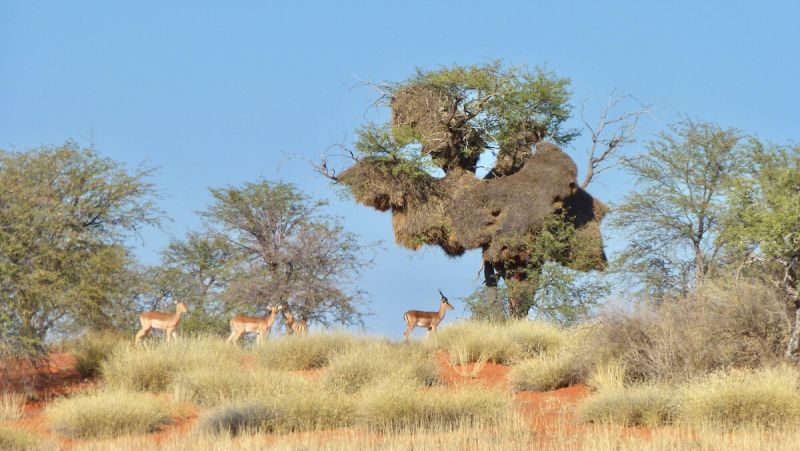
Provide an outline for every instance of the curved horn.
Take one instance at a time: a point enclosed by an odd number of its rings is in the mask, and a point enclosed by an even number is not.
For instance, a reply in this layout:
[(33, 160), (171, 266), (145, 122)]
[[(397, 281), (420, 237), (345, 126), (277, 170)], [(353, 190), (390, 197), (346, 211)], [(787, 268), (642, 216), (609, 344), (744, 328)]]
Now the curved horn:
[(441, 289), (438, 289), (439, 294), (443, 297), (447, 297), (442, 293)]

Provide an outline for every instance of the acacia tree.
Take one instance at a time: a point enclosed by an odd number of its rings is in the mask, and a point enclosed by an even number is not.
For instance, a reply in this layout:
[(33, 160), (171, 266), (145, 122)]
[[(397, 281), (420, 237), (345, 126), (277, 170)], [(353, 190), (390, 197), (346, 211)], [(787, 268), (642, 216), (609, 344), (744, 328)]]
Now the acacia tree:
[(162, 265), (151, 269), (152, 286), (157, 289), (150, 290), (152, 303), (148, 309), (162, 308), (165, 301), (182, 300), (191, 306), (191, 314), (182, 322), (181, 329), (190, 333), (194, 331), (224, 333), (228, 327), (228, 311), (222, 299), (222, 294), (230, 281), (241, 256), (229, 240), (217, 234), (206, 232), (190, 232), (184, 239), (172, 241), (162, 254)]
[[(790, 302), (794, 320), (787, 345), (786, 357), (800, 363), (800, 288), (798, 284), (798, 266), (800, 262), (800, 146), (767, 146), (752, 138), (746, 157), (746, 169), (743, 174), (732, 181), (725, 227), (720, 239), (731, 246), (741, 255), (739, 268), (756, 263), (767, 267), (767, 273), (772, 272), (772, 279), (786, 294)], [(778, 271), (769, 271), (770, 266)]]
[(743, 150), (741, 133), (733, 129), (722, 129), (718, 125), (686, 119), (672, 126), (670, 132), (664, 132), (648, 144), (646, 152), (638, 158), (626, 160), (623, 164), (636, 179), (637, 190), (629, 195), (616, 209), (612, 224), (616, 229), (628, 233), (631, 239), (617, 262), (621, 270), (635, 275), (645, 297), (658, 300), (667, 294), (676, 292), (686, 294), (693, 285), (703, 281), (718, 263), (727, 240), (720, 236), (720, 223), (724, 210), (724, 197), (726, 182), (741, 171)]
[(152, 171), (146, 168), (128, 172), (121, 163), (100, 156), (93, 148), (81, 149), (72, 141), (58, 147), (45, 147), (22, 152), (0, 151), (0, 341), (5, 351), (20, 355), (41, 350), (46, 337), (58, 324), (100, 325), (113, 323), (108, 313), (114, 309), (113, 301), (124, 287), (119, 281), (125, 278), (131, 261), (125, 239), (145, 225), (158, 225), (161, 215), (153, 203), (156, 192), (148, 180)]
[(344, 230), (338, 219), (323, 215), (320, 210), (327, 204), (321, 201), (313, 201), (290, 183), (260, 181), (236, 187), (228, 187), (210, 190), (215, 201), (202, 214), (215, 234), (230, 242), (238, 258), (223, 296), (229, 310), (250, 314), (262, 314), (269, 305), (285, 304), (298, 318), (325, 324), (335, 322), (346, 324), (359, 323), (363, 314), (359, 309), (364, 293), (355, 286), (356, 278), (370, 262), (364, 256), (364, 247), (359, 244), (355, 235)]
[[(469, 249), (482, 249), (485, 284), (493, 292), (500, 279), (523, 289), (509, 290), (507, 310), (494, 295), (495, 311), (508, 311), (512, 316), (526, 316), (532, 305), (531, 294), (538, 291), (542, 266), (548, 261), (583, 271), (606, 267), (599, 224), (607, 208), (578, 186), (576, 165), (558, 146), (571, 142), (579, 132), (564, 125), (571, 114), (569, 80), (540, 69), (530, 70), (497, 62), (483, 65), (447, 67), (430, 71), (418, 70), (414, 76), (402, 83), (377, 85), (382, 95), (377, 104), (391, 108), (391, 121), (387, 124), (367, 124), (358, 129), (353, 151), (346, 152), (355, 163), (338, 173), (324, 160), (317, 168), (325, 175), (348, 188), (358, 202), (377, 209), (392, 212), (396, 242), (414, 250), (424, 245), (437, 245), (451, 256), (459, 256)], [(571, 223), (570, 234), (559, 234), (560, 243), (552, 249), (541, 249), (538, 237), (552, 218)], [(477, 174), (480, 156), (488, 151), (495, 161), (482, 180)]]

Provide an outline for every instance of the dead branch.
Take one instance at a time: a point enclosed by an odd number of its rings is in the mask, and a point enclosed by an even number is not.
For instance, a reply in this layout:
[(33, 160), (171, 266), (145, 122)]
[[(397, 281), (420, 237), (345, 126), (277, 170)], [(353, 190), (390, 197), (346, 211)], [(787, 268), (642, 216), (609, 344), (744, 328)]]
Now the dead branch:
[[(644, 104), (633, 96), (626, 94), (618, 94), (615, 89), (609, 96), (607, 104), (595, 125), (591, 125), (585, 116), (586, 101), (582, 102), (581, 109), (581, 120), (591, 134), (591, 145), (587, 151), (587, 169), (585, 178), (581, 184), (581, 188), (586, 189), (593, 179), (599, 174), (619, 164), (624, 161), (619, 154), (621, 148), (635, 142), (637, 128), (642, 117), (653, 112), (653, 104)], [(615, 113), (622, 103), (632, 101), (639, 105), (637, 109), (620, 113)]]

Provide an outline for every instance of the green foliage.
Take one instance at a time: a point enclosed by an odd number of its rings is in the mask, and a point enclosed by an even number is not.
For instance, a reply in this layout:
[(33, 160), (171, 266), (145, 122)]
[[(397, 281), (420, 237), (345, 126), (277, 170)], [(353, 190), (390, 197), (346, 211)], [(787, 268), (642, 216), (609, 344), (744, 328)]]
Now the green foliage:
[(630, 279), (639, 284), (644, 297), (658, 300), (670, 293), (687, 293), (696, 280), (701, 281), (713, 271), (727, 242), (720, 238), (720, 222), (725, 210), (723, 197), (727, 181), (741, 172), (743, 159), (740, 132), (734, 129), (722, 129), (717, 125), (687, 119), (672, 126), (671, 132), (664, 132), (648, 144), (647, 152), (639, 158), (626, 160), (624, 165), (636, 179), (638, 190), (630, 195), (616, 209), (611, 225), (633, 237), (617, 261), (619, 269), (636, 277)]
[(558, 144), (567, 144), (580, 134), (575, 129), (561, 129), (571, 115), (569, 79), (559, 77), (552, 72), (538, 67), (531, 71), (523, 66), (505, 65), (500, 61), (494, 61), (488, 64), (444, 67), (429, 71), (418, 69), (416, 75), (398, 87), (421, 83), (443, 88), (450, 97), (459, 101), (458, 107), (469, 116), (474, 115), (475, 128), (484, 132), (483, 141), (489, 143), (494, 142), (500, 149), (509, 145), (517, 145), (520, 139), (532, 143), (546, 137)]
[(494, 315), (492, 306), (497, 304), (489, 295), (497, 295), (504, 305), (506, 299), (514, 301), (509, 316), (525, 317), (532, 311), (537, 318), (557, 321), (562, 324), (572, 324), (584, 317), (604, 297), (610, 293), (610, 285), (597, 277), (588, 276), (562, 265), (566, 264), (579, 268), (587, 266), (582, 253), (575, 250), (575, 226), (566, 216), (565, 211), (551, 216), (544, 223), (541, 230), (535, 234), (520, 234), (498, 240), (508, 251), (509, 258), (505, 263), (511, 266), (518, 261), (520, 255), (524, 256), (525, 264), (510, 272), (504, 286), (499, 286), (495, 294), (482, 290), (470, 297), (467, 304), (473, 312), (482, 315)]
[(80, 149), (76, 143), (69, 142), (59, 147), (45, 147), (22, 152), (0, 151), (0, 243), (0, 350), (17, 354), (40, 350), (45, 337), (57, 326), (113, 327), (117, 301), (124, 293), (125, 286), (119, 282), (126, 277), (131, 257), (123, 239), (143, 226), (159, 224), (160, 212), (154, 205), (155, 188), (147, 181), (153, 171), (141, 168), (130, 173), (120, 162), (100, 157), (94, 149)]
[(53, 429), (61, 434), (73, 437), (99, 437), (152, 432), (165, 425), (171, 423), (171, 410), (164, 401), (149, 394), (135, 393), (120, 391), (112, 391), (93, 394), (82, 395), (57, 401), (47, 408), (46, 414)]
[[(258, 181), (240, 186), (210, 189), (214, 201), (201, 215), (206, 219), (212, 234), (230, 242), (237, 252), (222, 298), (226, 305), (226, 310), (251, 315), (262, 314), (271, 305), (284, 305), (298, 318), (325, 324), (333, 322), (345, 324), (360, 323), (362, 314), (359, 310), (363, 293), (354, 286), (354, 281), (369, 262), (363, 255), (363, 249), (354, 234), (346, 232), (338, 219), (324, 216), (321, 211), (326, 204), (322, 201), (313, 201), (293, 184), (278, 182)], [(220, 246), (210, 246), (216, 253)], [(195, 287), (200, 279), (195, 276)]]

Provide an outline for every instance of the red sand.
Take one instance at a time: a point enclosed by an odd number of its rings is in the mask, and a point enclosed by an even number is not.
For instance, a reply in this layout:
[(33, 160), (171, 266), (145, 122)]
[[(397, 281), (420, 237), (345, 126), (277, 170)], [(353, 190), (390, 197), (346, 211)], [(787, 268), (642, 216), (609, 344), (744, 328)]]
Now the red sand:
[[(94, 380), (82, 380), (76, 369), (74, 356), (65, 353), (51, 354), (48, 360), (37, 366), (24, 362), (0, 367), (0, 373), (6, 376), (2, 382), (1, 389), (35, 393), (35, 399), (26, 404), (24, 417), (19, 420), (4, 422), (30, 431), (44, 438), (58, 439), (48, 428), (43, 411), (46, 402), (54, 398), (88, 390), (97, 384)], [(519, 392), (514, 394), (515, 404), (524, 417), (528, 419), (537, 442), (543, 444), (560, 435), (566, 435), (596, 426), (581, 424), (576, 418), (575, 407), (579, 401), (589, 395), (589, 389), (584, 385), (580, 384), (548, 392)], [(452, 366), (446, 353), (440, 352), (436, 356), (442, 380), (446, 385), (479, 384), (510, 389), (507, 378), (510, 368), (504, 365), (487, 363), (473, 375), (475, 364)], [(195, 426), (202, 411), (195, 406), (188, 405), (183, 409), (185, 416), (175, 419), (173, 424), (151, 435), (155, 445), (174, 435), (185, 435)], [(651, 430), (645, 428), (626, 428), (627, 433), (649, 438)], [(334, 434), (339, 437), (343, 431), (322, 431), (310, 433), (296, 433), (288, 436), (302, 437), (308, 434)], [(256, 361), (251, 358), (243, 358), (242, 368), (256, 368)], [(68, 439), (59, 439), (61, 449), (71, 449), (74, 442)], [(314, 370), (303, 373), (316, 380), (323, 370)]]

